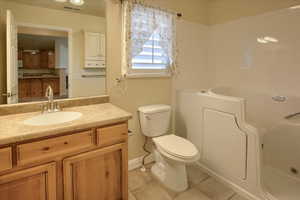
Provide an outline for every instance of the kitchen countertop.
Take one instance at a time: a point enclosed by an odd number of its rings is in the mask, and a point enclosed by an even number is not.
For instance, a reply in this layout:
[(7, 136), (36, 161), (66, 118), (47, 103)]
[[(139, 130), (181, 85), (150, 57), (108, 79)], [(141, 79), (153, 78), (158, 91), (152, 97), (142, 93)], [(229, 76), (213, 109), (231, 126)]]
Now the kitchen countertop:
[(17, 78), (20, 79), (40, 79), (55, 78), (59, 78), (59, 76), (55, 75), (45, 75), (43, 76), (21, 76)]
[(57, 135), (60, 133), (85, 129), (116, 123), (128, 121), (132, 116), (131, 114), (110, 103), (104, 103), (102, 104), (98, 104), (83, 106), (65, 108), (63, 111), (71, 111), (83, 113), (82, 114), (81, 118), (73, 121), (60, 124), (53, 125), (47, 126), (31, 126), (23, 124), (23, 121), (30, 118), (41, 114), (40, 112), (36, 112), (16, 114), (6, 115), (0, 116), (0, 145), (4, 145), (8, 144), (21, 142), (27, 140), (39, 138), (53, 135)]

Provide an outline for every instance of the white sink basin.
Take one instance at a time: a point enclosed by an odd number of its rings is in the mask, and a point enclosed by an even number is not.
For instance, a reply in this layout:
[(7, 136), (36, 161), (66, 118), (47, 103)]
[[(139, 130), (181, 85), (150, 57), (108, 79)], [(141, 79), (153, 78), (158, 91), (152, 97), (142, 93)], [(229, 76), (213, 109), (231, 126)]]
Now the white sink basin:
[(38, 126), (44, 126), (58, 124), (72, 121), (78, 119), (82, 116), (82, 114), (78, 112), (57, 112), (53, 113), (47, 113), (36, 116), (26, 120), (24, 122), (25, 125)]

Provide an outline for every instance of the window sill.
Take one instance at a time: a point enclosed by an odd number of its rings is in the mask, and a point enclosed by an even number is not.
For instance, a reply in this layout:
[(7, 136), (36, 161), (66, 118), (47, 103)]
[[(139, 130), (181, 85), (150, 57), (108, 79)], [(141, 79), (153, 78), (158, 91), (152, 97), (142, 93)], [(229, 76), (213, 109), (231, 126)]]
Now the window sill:
[(171, 74), (169, 73), (127, 73), (126, 75), (125, 73), (125, 78), (133, 79), (136, 78), (170, 78), (171, 76)]

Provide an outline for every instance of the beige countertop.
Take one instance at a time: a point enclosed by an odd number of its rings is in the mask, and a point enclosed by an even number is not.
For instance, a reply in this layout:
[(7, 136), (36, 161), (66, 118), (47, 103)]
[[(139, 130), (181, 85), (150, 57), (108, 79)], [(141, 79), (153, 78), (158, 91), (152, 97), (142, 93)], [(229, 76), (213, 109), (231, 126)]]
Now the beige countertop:
[(69, 122), (55, 125), (47, 126), (30, 126), (23, 124), (23, 121), (30, 118), (41, 114), (40, 112), (36, 112), (16, 114), (6, 115), (0, 116), (0, 145), (3, 145), (20, 142), (27, 140), (43, 137), (54, 135), (65, 132), (91, 128), (115, 123), (122, 122), (129, 120), (132, 116), (131, 114), (109, 103), (104, 103), (102, 104), (98, 104), (83, 106), (65, 108), (63, 111), (74, 111), (82, 113), (82, 115), (80, 119)]
[(42, 76), (21, 76), (17, 78), (20, 79), (48, 79), (55, 78), (59, 78), (59, 76), (57, 75), (44, 75)]

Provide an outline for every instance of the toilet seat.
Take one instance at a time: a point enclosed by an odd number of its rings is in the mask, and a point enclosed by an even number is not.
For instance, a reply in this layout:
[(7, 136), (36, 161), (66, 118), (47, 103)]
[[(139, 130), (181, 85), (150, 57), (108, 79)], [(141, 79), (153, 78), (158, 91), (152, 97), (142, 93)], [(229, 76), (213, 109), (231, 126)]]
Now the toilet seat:
[(194, 144), (193, 144), (189, 141), (181, 137), (171, 134), (173, 135), (167, 135), (154, 138), (153, 139), (154, 142), (157, 146), (159, 150), (160, 148), (161, 153), (165, 154), (165, 156), (172, 157), (176, 159), (177, 160), (182, 160), (193, 161), (199, 157), (199, 153), (197, 149)]

